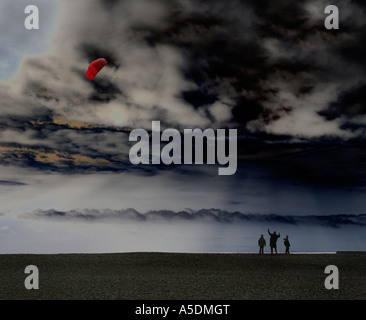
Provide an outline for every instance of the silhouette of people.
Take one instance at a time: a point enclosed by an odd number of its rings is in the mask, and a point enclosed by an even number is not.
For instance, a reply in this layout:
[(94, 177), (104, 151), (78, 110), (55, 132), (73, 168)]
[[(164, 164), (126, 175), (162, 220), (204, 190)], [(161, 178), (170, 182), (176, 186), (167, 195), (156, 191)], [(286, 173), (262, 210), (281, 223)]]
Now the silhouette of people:
[(275, 231), (272, 233), (271, 234), (268, 228), (268, 233), (270, 236), (270, 242), (271, 254), (273, 254), (273, 250), (274, 248), (276, 255), (277, 253), (277, 240), (280, 236), (280, 232), (277, 236), (276, 231)]
[(264, 246), (266, 246), (266, 241), (263, 236), (263, 234), (262, 234), (258, 241), (259, 250), (259, 254), (264, 254)]
[(289, 250), (290, 246), (290, 241), (289, 243), (288, 234), (284, 239), (284, 244), (286, 248), (285, 254), (290, 254)]

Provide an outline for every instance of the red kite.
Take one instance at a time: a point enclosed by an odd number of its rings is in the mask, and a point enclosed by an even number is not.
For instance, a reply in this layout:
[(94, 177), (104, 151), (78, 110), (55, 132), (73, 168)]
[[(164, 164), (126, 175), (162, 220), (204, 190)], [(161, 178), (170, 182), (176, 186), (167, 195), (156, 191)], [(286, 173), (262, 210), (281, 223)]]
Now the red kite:
[(100, 58), (94, 61), (90, 64), (86, 73), (87, 78), (91, 81), (106, 64), (108, 63), (106, 59), (102, 58)]

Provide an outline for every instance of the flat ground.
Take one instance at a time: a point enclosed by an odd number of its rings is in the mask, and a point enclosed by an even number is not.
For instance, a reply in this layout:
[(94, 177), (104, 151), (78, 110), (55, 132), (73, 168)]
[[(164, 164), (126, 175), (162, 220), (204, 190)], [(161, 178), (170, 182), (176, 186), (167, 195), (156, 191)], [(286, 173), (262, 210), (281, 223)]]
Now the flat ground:
[[(114, 254), (101, 254), (9, 255), (0, 255), (0, 299), (15, 300), (27, 299), (56, 300), (94, 300), (98, 299), (109, 300), (184, 300), (188, 299), (197, 300), (279, 300), (331, 300), (366, 299), (366, 254), (293, 254), (289, 255), (228, 254), (145, 253), (118, 253)], [(39, 290), (27, 290), (24, 285), (24, 281), (27, 276), (24, 272), (26, 265), (36, 265), (39, 270)], [(339, 270), (339, 290), (327, 290), (324, 285), (325, 278), (329, 275), (324, 272), (326, 265), (336, 265)]]

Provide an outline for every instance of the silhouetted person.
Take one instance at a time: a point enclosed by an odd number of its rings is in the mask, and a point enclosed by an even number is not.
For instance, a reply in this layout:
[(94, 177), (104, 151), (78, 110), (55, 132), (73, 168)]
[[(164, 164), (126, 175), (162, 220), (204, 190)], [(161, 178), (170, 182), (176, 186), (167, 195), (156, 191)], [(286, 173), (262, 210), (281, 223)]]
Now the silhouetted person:
[(280, 232), (277, 236), (276, 231), (275, 231), (272, 233), (271, 234), (268, 228), (268, 233), (270, 236), (270, 242), (271, 254), (273, 254), (273, 250), (274, 248), (277, 255), (277, 240), (280, 236)]
[(262, 234), (258, 241), (258, 245), (260, 249), (259, 250), (259, 254), (263, 254), (264, 252), (264, 246), (266, 246), (266, 241), (263, 236)]
[(286, 248), (285, 254), (290, 254), (289, 250), (290, 246), (290, 243), (288, 239), (288, 234), (285, 239), (284, 237), (284, 244)]

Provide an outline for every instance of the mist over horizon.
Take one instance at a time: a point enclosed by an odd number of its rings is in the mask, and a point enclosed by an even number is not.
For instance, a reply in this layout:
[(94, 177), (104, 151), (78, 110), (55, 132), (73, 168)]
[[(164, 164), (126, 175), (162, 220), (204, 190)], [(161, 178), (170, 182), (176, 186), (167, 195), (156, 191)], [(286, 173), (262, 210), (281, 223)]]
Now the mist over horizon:
[(267, 241), (265, 252), (269, 254), (269, 236), (266, 229), (280, 233), (277, 246), (279, 254), (284, 252), (283, 238), (288, 234), (291, 245), (290, 252), (301, 252), (365, 251), (366, 214), (354, 215), (345, 214), (321, 216), (310, 215), (306, 216), (285, 216), (273, 214), (247, 214), (236, 212), (229, 212), (217, 209), (187, 210), (176, 212), (165, 210), (141, 213), (134, 209), (114, 210), (83, 209), (64, 212), (55, 210), (35, 210), (31, 212), (17, 214), (9, 212), (0, 214), (0, 253), (86, 253), (139, 252), (193, 252), (249, 253), (258, 251), (257, 241), (262, 233)]

